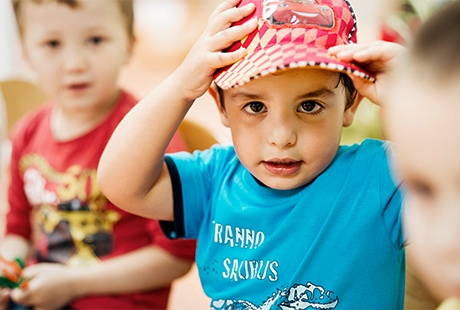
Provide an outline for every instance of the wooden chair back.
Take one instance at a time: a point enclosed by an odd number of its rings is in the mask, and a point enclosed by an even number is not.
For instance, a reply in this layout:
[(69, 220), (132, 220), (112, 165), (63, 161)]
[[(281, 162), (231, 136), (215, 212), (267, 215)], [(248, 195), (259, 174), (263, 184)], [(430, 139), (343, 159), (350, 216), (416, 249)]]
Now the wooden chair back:
[(187, 145), (190, 149), (190, 151), (199, 150), (204, 150), (209, 148), (213, 145), (218, 143), (218, 141), (212, 133), (208, 129), (196, 122), (188, 119), (184, 119), (181, 124), (179, 128), (179, 132), (180, 132)]
[(46, 100), (46, 96), (42, 90), (34, 83), (26, 80), (16, 79), (0, 80), (0, 94), (3, 98), (3, 101), (5, 105), (7, 128), (9, 132), (12, 127), (21, 116), (42, 104)]

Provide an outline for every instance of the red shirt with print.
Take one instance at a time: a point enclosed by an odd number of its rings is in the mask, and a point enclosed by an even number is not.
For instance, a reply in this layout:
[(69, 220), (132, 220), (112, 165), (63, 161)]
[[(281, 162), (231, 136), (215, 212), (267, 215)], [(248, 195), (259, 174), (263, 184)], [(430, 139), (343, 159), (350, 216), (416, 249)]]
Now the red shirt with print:
[[(16, 127), (12, 137), (11, 184), (9, 190), (9, 198), (10, 210), (7, 216), (6, 233), (18, 235), (33, 241), (35, 253), (34, 262), (53, 262), (76, 266), (95, 264), (100, 261), (121, 255), (148, 245), (155, 244), (176, 256), (188, 259), (194, 259), (195, 241), (180, 241), (167, 239), (158, 227), (157, 222), (125, 212), (108, 201), (98, 188), (96, 181), (96, 168), (105, 146), (117, 125), (126, 114), (137, 102), (129, 93), (122, 92), (116, 107), (99, 125), (89, 132), (69, 141), (59, 141), (54, 139), (50, 127), (50, 119), (53, 103), (48, 103), (20, 121)], [(76, 300), (70, 305), (73, 309), (84, 308), (97, 308), (102, 309), (119, 308), (166, 308), (169, 292), (167, 288), (142, 293), (87, 297)], [(173, 152), (188, 149), (178, 132), (166, 151)]]

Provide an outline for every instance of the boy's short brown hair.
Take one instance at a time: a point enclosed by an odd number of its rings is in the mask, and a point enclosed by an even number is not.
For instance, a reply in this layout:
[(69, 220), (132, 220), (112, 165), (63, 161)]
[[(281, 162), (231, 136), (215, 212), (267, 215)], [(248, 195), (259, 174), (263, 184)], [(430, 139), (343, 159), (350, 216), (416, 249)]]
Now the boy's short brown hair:
[(460, 63), (460, 38), (459, 34), (460, 28), (460, 1), (454, 1), (444, 7), (433, 17), (429, 19), (417, 33), (412, 44), (410, 51), (414, 59), (420, 64), (431, 69), (431, 73), (435, 79), (442, 78), (450, 78), (460, 73), (460, 66), (457, 65)]
[[(21, 20), (21, 6), (24, 2), (29, 1), (40, 4), (46, 2), (52, 2), (52, 1), (63, 4), (73, 8), (77, 8), (80, 4), (79, 0), (12, 0), (13, 8), (20, 34), (21, 36), (23, 33), (23, 24)], [(113, 0), (118, 3), (125, 21), (128, 34), (130, 38), (134, 38), (134, 19), (133, 0)]]

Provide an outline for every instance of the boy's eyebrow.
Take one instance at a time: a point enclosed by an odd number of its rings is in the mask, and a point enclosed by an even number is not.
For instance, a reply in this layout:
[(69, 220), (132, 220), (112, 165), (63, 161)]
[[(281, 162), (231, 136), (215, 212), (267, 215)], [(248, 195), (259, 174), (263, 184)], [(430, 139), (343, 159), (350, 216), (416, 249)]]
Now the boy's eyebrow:
[(320, 97), (325, 96), (330, 96), (335, 94), (335, 92), (329, 88), (324, 87), (322, 88), (308, 92), (298, 97), (301, 98)]
[[(300, 99), (304, 98), (319, 97), (330, 96), (335, 94), (335, 92), (329, 88), (325, 87), (323, 87), (312, 91), (310, 91), (299, 96), (297, 97)], [(262, 100), (266, 98), (263, 94), (244, 92), (246, 91), (242, 91), (240, 92), (236, 92), (230, 96), (230, 99), (233, 100), (237, 99), (240, 100)]]
[(254, 93), (250, 93), (242, 91), (238, 91), (230, 95), (230, 99), (233, 100), (237, 99), (238, 100), (259, 100), (264, 99), (264, 96), (260, 94)]

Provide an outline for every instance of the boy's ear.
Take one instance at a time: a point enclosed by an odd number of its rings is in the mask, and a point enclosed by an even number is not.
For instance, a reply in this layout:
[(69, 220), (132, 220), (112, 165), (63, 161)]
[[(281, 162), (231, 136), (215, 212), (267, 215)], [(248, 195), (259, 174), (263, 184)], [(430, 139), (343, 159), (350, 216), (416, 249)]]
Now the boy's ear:
[(219, 111), (220, 116), (222, 124), (226, 127), (229, 127), (229, 124), (227, 114), (225, 109), (222, 103), (221, 102), (220, 97), (218, 92), (217, 87), (213, 82), (212, 84), (208, 90), (208, 93), (211, 95), (215, 102)]
[(364, 97), (358, 93), (355, 97), (350, 107), (347, 107), (349, 108), (345, 110), (343, 120), (343, 127), (347, 127), (351, 125), (352, 124), (357, 110), (359, 105)]

